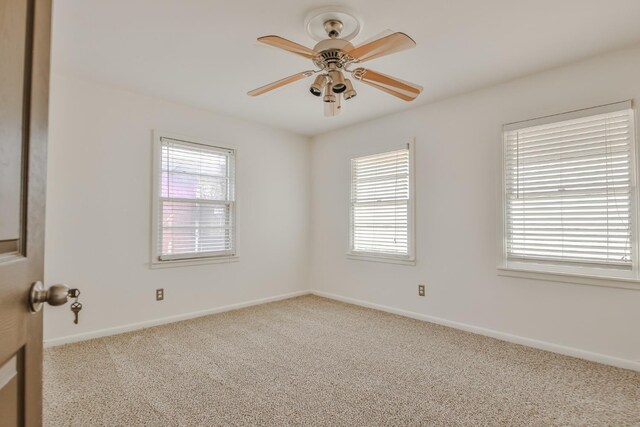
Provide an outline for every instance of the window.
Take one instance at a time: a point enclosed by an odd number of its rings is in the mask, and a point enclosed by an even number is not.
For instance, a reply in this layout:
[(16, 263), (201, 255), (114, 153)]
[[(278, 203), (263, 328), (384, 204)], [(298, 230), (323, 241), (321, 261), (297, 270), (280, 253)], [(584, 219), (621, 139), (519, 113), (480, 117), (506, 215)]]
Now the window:
[(235, 150), (159, 135), (156, 139), (155, 168), (155, 188), (154, 207), (155, 227), (153, 263), (181, 260), (188, 260), (219, 257), (227, 257), (235, 255), (235, 173)]
[(634, 158), (635, 145), (633, 112), (630, 101), (506, 126), (503, 133), (504, 236), (503, 258), (505, 266), (518, 269), (586, 275), (637, 279)]
[(413, 202), (412, 198), (413, 186), (411, 160), (411, 144), (400, 149), (388, 152), (351, 159), (351, 209), (350, 218), (351, 246), (350, 255), (356, 257), (393, 260), (400, 262), (413, 260)]

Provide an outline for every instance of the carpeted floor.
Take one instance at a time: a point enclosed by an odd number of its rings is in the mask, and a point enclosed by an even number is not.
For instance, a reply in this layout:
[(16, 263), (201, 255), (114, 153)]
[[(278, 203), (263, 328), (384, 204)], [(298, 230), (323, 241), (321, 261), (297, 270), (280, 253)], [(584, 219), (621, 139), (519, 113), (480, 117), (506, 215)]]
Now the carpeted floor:
[(44, 426), (283, 426), (287, 425), (392, 426), (640, 426), (640, 373), (592, 363), (439, 326), (312, 296), (297, 298), (110, 337), (48, 349), (45, 353)]

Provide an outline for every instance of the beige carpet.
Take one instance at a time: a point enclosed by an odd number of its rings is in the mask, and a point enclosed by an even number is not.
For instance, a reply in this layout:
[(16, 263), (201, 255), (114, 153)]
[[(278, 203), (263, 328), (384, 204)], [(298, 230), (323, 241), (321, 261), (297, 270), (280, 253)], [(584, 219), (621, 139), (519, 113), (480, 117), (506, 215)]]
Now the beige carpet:
[(418, 321), (312, 296), (303, 297), (51, 349), (45, 351), (45, 426), (250, 426), (321, 425), (360, 426), (394, 425), (429, 426), (629, 426), (640, 426), (640, 373), (587, 362)]

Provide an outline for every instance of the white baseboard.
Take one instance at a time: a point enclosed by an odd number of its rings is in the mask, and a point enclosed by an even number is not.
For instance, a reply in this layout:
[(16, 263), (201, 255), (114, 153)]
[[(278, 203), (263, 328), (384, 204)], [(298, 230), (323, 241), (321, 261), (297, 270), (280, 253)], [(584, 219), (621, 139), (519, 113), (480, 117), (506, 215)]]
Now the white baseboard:
[(432, 316), (386, 306), (322, 291), (312, 290), (311, 293), (315, 295), (343, 302), (386, 312), (441, 325), (522, 345), (600, 363), (617, 367), (636, 371), (640, 371), (640, 361), (628, 360), (602, 354), (556, 344), (511, 334)]
[(44, 347), (50, 347), (97, 338), (133, 331), (160, 325), (243, 308), (292, 298), (304, 295), (311, 294), (360, 306), (378, 310), (454, 328), (481, 335), (487, 336), (501, 340), (591, 361), (640, 372), (640, 361), (636, 361), (618, 358), (611, 356), (524, 337), (432, 316), (395, 308), (326, 292), (314, 290), (305, 290), (280, 295), (193, 312), (109, 328), (51, 339), (44, 341)]
[(44, 345), (45, 348), (97, 338), (119, 334), (151, 327), (195, 318), (199, 317), (243, 308), (292, 298), (304, 295), (310, 294), (311, 290), (304, 290), (244, 302), (198, 311), (156, 319), (109, 328), (83, 333), (45, 340)]

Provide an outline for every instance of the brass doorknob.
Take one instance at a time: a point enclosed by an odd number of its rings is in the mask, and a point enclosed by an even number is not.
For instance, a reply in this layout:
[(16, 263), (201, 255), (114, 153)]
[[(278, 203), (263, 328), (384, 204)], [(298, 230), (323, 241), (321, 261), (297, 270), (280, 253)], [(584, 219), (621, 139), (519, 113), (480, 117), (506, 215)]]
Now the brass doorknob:
[(45, 302), (53, 306), (57, 306), (65, 304), (68, 300), (71, 290), (66, 285), (60, 284), (53, 285), (46, 289), (42, 283), (39, 281), (32, 285), (30, 292), (29, 301), (30, 307), (32, 312), (37, 312), (41, 310), (42, 306)]

